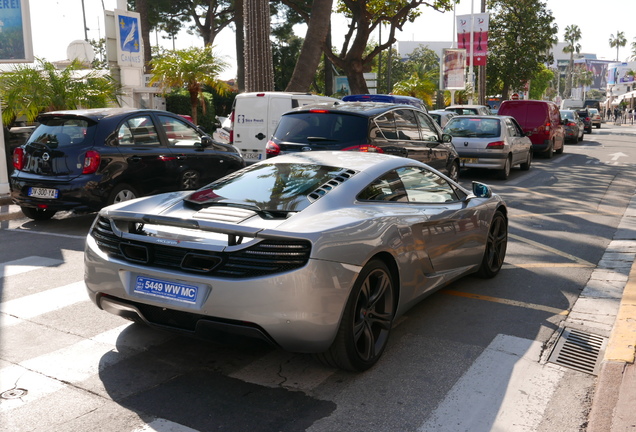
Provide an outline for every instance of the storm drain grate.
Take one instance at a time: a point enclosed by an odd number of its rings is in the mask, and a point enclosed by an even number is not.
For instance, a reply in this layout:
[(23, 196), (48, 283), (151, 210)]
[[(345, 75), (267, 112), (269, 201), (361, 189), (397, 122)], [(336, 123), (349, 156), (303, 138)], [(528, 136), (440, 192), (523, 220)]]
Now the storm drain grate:
[(564, 328), (562, 333), (549, 358), (548, 361), (557, 364), (576, 370), (594, 375), (598, 375), (598, 369), (600, 361), (604, 352), (607, 341), (605, 337), (600, 336), (573, 329)]

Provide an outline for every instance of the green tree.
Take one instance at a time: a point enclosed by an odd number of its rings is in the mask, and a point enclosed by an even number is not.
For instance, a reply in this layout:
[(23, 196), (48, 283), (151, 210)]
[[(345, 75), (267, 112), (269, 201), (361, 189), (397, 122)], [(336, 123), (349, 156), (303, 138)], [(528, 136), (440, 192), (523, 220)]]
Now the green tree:
[(627, 42), (627, 41), (624, 35), (624, 32), (618, 31), (617, 32), (615, 37), (614, 34), (610, 34), (609, 44), (611, 48), (616, 47), (617, 53), (616, 60), (618, 63), (619, 59), (619, 48), (622, 47), (626, 46)]
[[(396, 40), (395, 36), (396, 30), (401, 30), (405, 22), (412, 22), (422, 14), (418, 7), (424, 5), (439, 11), (449, 11), (458, 0), (396, 0), (388, 2), (384, 0), (339, 0), (336, 11), (345, 15), (350, 21), (341, 50), (337, 55), (331, 46), (324, 46), (325, 54), (334, 65), (346, 73), (352, 93), (368, 93), (368, 88), (363, 76), (364, 70), (370, 70), (373, 61), (379, 53), (388, 49)], [(381, 24), (389, 27), (389, 33), (386, 41), (379, 43), (369, 54), (364, 53), (372, 33)]]
[(118, 104), (117, 98), (119, 90), (117, 83), (109, 76), (97, 70), (86, 71), (80, 61), (74, 60), (69, 66), (59, 71), (53, 64), (42, 59), (37, 59), (35, 66), (27, 65), (17, 65), (10, 71), (0, 75), (0, 100), (2, 100), (2, 119), (5, 124), (11, 124), (17, 117), (24, 116), (30, 121), (34, 121), (41, 112), (72, 109), (105, 107), (110, 103)]
[(194, 123), (198, 123), (197, 107), (200, 103), (205, 106), (202, 96), (203, 85), (208, 85), (221, 93), (228, 90), (227, 84), (218, 79), (218, 75), (227, 68), (227, 63), (213, 54), (212, 47), (199, 48), (193, 47), (182, 50), (167, 51), (152, 60), (152, 77), (149, 84), (158, 83), (165, 93), (169, 89), (184, 88), (188, 91), (190, 98), (191, 115)]
[(581, 49), (581, 46), (578, 42), (582, 36), (580, 28), (576, 25), (570, 25), (565, 28), (564, 38), (567, 45), (563, 48), (563, 52), (570, 54), (568, 69), (568, 78), (565, 93), (566, 97), (570, 97), (573, 82), (574, 64), (574, 53), (579, 53)]
[(536, 99), (538, 100), (543, 99), (543, 95), (545, 94), (551, 83), (555, 75), (554, 72), (549, 69), (544, 65), (541, 65), (539, 71), (535, 74), (531, 80), (530, 91), (529, 93), (530, 99)]
[[(507, 99), (512, 90), (520, 88), (540, 70), (542, 65), (551, 60), (550, 50), (556, 42), (556, 35), (558, 30), (551, 12), (546, 9), (546, 5), (539, 0), (489, 0), (488, 4), (491, 11), (489, 31), (489, 51), (487, 72), (489, 87), (488, 94), (500, 94)], [(500, 83), (500, 88), (493, 88), (494, 83)]]

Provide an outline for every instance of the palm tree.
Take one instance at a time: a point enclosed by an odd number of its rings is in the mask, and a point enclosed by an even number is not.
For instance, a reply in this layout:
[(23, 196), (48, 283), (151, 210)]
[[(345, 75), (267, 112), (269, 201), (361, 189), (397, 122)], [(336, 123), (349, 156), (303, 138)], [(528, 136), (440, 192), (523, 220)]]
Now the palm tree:
[[(635, 42), (632, 42), (631, 45), (632, 54), (630, 59), (633, 61), (636, 60), (636, 41)], [(634, 37), (635, 41), (636, 39), (636, 38), (635, 39)]]
[(568, 43), (563, 49), (563, 53), (570, 53), (570, 58), (568, 68), (568, 79), (566, 84), (565, 95), (569, 96), (571, 95), (573, 71), (573, 60), (574, 52), (580, 53), (581, 45), (577, 42), (581, 39), (582, 35), (580, 28), (576, 25), (570, 25), (565, 28), (564, 40)]
[(265, 0), (244, 0), (245, 62), (245, 90), (249, 92), (258, 91), (274, 91), (274, 77), (272, 51), (270, 40), (270, 21), (269, 2)]
[(2, 102), (2, 119), (5, 124), (10, 124), (18, 117), (25, 116), (28, 121), (34, 121), (41, 112), (71, 109), (104, 107), (111, 103), (118, 104), (119, 85), (108, 75), (99, 70), (85, 70), (80, 61), (75, 60), (66, 68), (59, 70), (51, 63), (39, 58), (35, 67), (28, 65), (16, 65), (12, 71), (0, 75), (0, 98)]
[(619, 60), (619, 47), (623, 47), (627, 45), (627, 41), (624, 35), (624, 32), (617, 31), (617, 33), (615, 37), (612, 33), (610, 36), (609, 43), (610, 47), (616, 47), (617, 51), (616, 61), (618, 62)]
[(194, 123), (198, 124), (197, 108), (200, 100), (203, 107), (203, 85), (208, 85), (221, 94), (225, 94), (229, 90), (229, 86), (217, 77), (228, 67), (227, 63), (213, 54), (212, 47), (208, 46), (203, 48), (193, 47), (181, 50), (168, 51), (158, 56), (151, 61), (152, 69), (152, 77), (149, 84), (158, 83), (164, 91), (174, 88), (186, 88), (190, 95), (191, 115)]

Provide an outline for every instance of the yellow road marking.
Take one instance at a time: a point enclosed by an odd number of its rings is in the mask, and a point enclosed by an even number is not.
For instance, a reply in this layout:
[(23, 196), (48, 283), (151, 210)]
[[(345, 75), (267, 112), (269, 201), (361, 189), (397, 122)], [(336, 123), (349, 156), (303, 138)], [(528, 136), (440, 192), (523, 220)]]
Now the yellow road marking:
[(623, 213), (613, 212), (600, 212), (578, 211), (573, 211), (571, 212), (565, 212), (543, 213), (533, 213), (521, 214), (509, 213), (509, 217), (514, 219), (519, 218), (537, 217), (560, 216), (583, 215), (592, 215), (599, 216), (597, 215), (614, 216), (622, 216)]
[(446, 289), (441, 291), (441, 293), (447, 294), (455, 296), (475, 299), (515, 306), (531, 309), (547, 312), (552, 314), (565, 316), (569, 314), (569, 311), (542, 305), (505, 299), (490, 296), (468, 293)]

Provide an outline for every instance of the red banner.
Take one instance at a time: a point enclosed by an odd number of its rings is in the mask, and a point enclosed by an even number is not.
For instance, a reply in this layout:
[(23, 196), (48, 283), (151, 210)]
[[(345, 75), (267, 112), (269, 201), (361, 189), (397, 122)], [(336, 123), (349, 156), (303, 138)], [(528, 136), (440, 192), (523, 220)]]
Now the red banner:
[[(457, 17), (457, 47), (461, 49), (466, 49), (467, 53), (467, 66), (469, 66), (472, 58), (475, 66), (485, 65), (487, 60), (488, 44), (489, 13), (482, 13), (482, 14), (464, 15)], [(471, 29), (473, 35), (472, 46), (471, 50)], [(474, 17), (474, 24), (472, 20)]]

